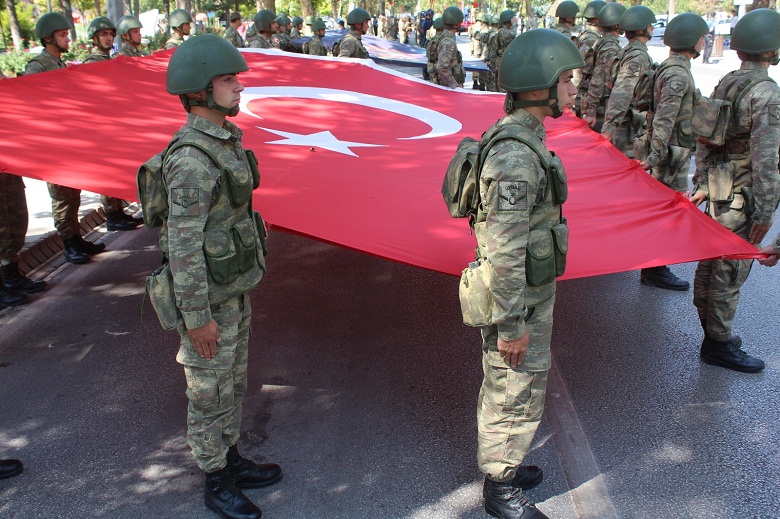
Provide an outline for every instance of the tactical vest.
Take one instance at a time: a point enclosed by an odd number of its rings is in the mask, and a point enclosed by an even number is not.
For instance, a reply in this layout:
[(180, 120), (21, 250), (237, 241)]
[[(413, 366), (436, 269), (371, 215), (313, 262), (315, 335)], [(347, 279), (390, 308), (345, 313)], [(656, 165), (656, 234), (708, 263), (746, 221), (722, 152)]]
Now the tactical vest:
[(692, 125), (692, 115), (696, 100), (697, 92), (693, 87), (694, 81), (690, 71), (683, 59), (676, 55), (672, 55), (655, 70), (653, 77), (653, 96), (652, 101), (648, 115), (648, 127), (652, 128), (652, 122), (656, 106), (656, 83), (662, 72), (674, 67), (681, 69), (687, 77), (691, 87), (685, 94), (681, 102), (681, 110), (683, 117), (676, 119), (672, 134), (672, 139), (668, 144), (690, 149), (695, 149), (695, 140)]
[(258, 48), (269, 49), (274, 47), (268, 37), (261, 33), (256, 33), (248, 42), (248, 46), (254, 48)]
[(112, 56), (99, 52), (92, 52), (83, 62), (83, 64), (110, 60)]
[(42, 52), (42, 53), (32, 58), (29, 62), (35, 62), (41, 65), (44, 69), (44, 71), (49, 71), (61, 69), (67, 67), (62, 60), (57, 58), (51, 54), (47, 52), (46, 53)]
[[(594, 46), (594, 65), (598, 60), (601, 52), (607, 50), (611, 47), (617, 50), (616, 58), (612, 65), (618, 60), (621, 48), (618, 40), (616, 39), (603, 37), (598, 40)], [(605, 84), (604, 92), (600, 99), (600, 106), (605, 106), (607, 100), (611, 93), (614, 78)], [(613, 70), (611, 66), (610, 71), (610, 76)]]
[(649, 68), (641, 73), (634, 90), (630, 104), (630, 107), (635, 109), (640, 112), (644, 112), (648, 110), (653, 97), (652, 88), (653, 75), (655, 70), (653, 60), (645, 48), (637, 46), (632, 46), (630, 43), (620, 51), (617, 58), (612, 64), (610, 89), (613, 89), (620, 71), (624, 62), (637, 56), (644, 56), (649, 64)]
[(346, 40), (350, 39), (356, 41), (357, 45), (357, 56), (348, 56), (351, 57), (365, 59), (370, 59), (370, 55), (362, 44), (361, 40), (354, 35), (350, 32), (340, 40), (334, 43), (334, 47), (333, 55), (337, 57), (339, 53), (341, 44)]

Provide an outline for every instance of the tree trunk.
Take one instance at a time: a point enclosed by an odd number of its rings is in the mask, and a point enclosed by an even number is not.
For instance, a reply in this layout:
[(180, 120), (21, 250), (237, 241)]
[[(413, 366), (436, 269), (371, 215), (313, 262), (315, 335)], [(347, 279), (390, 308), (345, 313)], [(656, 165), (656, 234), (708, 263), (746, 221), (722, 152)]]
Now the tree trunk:
[(259, 11), (263, 9), (267, 9), (272, 11), (276, 14), (275, 1), (276, 0), (256, 0), (256, 6), (258, 11)]
[(340, 15), (340, 4), (339, 0), (331, 0), (332, 14), (333, 18), (337, 23)]
[(101, 4), (100, 0), (94, 0), (94, 4), (95, 14), (96, 17), (101, 15)]
[(21, 30), (15, 8), (14, 0), (5, 0), (6, 11), (8, 15), (11, 36), (13, 41), (14, 47), (20, 50), (22, 49), (22, 45)]
[(132, 5), (133, 3), (132, 9), (133, 15), (137, 18), (140, 13), (140, 0), (133, 0)]
[(312, 5), (312, 0), (300, 0), (300, 4), (302, 12), (302, 16), (304, 19), (308, 16), (314, 16), (314, 11)]
[(379, 0), (379, 14), (381, 15), (385, 15), (386, 9), (386, 4), (385, 0)]
[(755, 9), (762, 8), (767, 8), (775, 10), (776, 6), (776, 0), (754, 0), (752, 4), (747, 6), (747, 11), (751, 11)]
[(71, 41), (76, 41), (76, 35), (75, 28), (73, 24), (72, 8), (70, 0), (59, 0), (60, 5), (62, 13), (69, 22), (71, 26), (70, 35)]

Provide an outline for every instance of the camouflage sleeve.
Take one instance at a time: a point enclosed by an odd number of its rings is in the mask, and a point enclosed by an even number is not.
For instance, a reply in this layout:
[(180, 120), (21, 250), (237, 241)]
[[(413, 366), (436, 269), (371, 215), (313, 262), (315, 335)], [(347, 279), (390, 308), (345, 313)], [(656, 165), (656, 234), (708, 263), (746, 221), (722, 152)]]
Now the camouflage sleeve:
[(680, 73), (681, 67), (668, 67), (656, 80), (654, 94), (656, 111), (652, 123), (652, 135), (649, 154), (646, 161), (652, 168), (667, 159), (672, 134), (681, 108), (682, 101), (685, 95), (692, 86), (689, 81), (687, 76)]
[(438, 55), (436, 63), (436, 72), (440, 85), (452, 88), (457, 88), (458, 84), (454, 79), (451, 68), (451, 64), (455, 58), (457, 50), (454, 38), (440, 38), (438, 45)]
[(204, 326), (212, 320), (208, 295), (207, 268), (203, 250), (204, 242), (204, 232), (212, 199), (212, 195), (219, 177), (219, 172), (207, 156), (201, 151), (192, 147), (183, 147), (174, 151), (166, 163), (164, 174), (168, 191), (169, 215), (167, 222), (169, 253), (177, 306), (180, 310), (188, 330)]
[(587, 104), (587, 115), (591, 117), (596, 117), (598, 108), (605, 93), (608, 84), (611, 79), (610, 76), (612, 65), (618, 54), (618, 49), (612, 46), (604, 46), (594, 61), (594, 67), (592, 76), (588, 86), (588, 90), (584, 100)]
[(546, 179), (537, 155), (528, 147), (515, 141), (503, 141), (496, 144), (489, 153), (482, 171), (480, 190), (486, 211), (484, 251), (490, 263), (489, 280), (491, 293), (493, 297), (492, 320), (498, 326), (499, 337), (503, 340), (517, 339), (525, 333), (525, 293), (526, 287), (525, 258), (530, 226), (530, 215), (539, 192), (543, 188), (542, 179)]
[[(695, 171), (692, 180), (692, 188), (691, 193), (692, 195), (698, 192), (703, 192), (708, 198), (709, 194), (708, 183), (709, 166), (712, 162), (717, 151), (711, 147), (697, 141), (695, 155)], [(709, 98), (715, 98), (717, 89), (715, 88)]]
[(169, 42), (165, 44), (164, 49), (165, 50), (174, 49), (178, 46), (175, 43)]
[(282, 50), (284, 50), (284, 43), (282, 39), (278, 34), (275, 34), (271, 36), (270, 40), (273, 47)]
[(46, 71), (43, 65), (37, 61), (31, 61), (27, 63), (25, 70), (25, 75), (29, 75), (44, 72)]
[(308, 49), (310, 55), (325, 56), (327, 55), (327, 51), (320, 38), (311, 38), (309, 41), (309, 45)]
[(780, 162), (780, 87), (770, 82), (765, 82), (754, 87), (752, 92), (746, 97), (750, 97), (750, 116), (752, 120), (750, 139), (751, 160), (753, 183), (753, 194), (755, 201), (755, 211), (752, 216), (752, 220), (758, 225), (768, 225), (772, 223), (774, 213), (777, 208), (780, 195), (780, 174), (778, 170)]
[(626, 118), (633, 98), (633, 94), (642, 71), (641, 63), (634, 59), (629, 58), (625, 60), (621, 66), (605, 109), (605, 121), (601, 132), (607, 134), (612, 134), (615, 128), (621, 125)]
[(343, 38), (339, 46), (339, 53), (338, 57), (352, 57), (357, 55), (357, 40), (350, 38)]

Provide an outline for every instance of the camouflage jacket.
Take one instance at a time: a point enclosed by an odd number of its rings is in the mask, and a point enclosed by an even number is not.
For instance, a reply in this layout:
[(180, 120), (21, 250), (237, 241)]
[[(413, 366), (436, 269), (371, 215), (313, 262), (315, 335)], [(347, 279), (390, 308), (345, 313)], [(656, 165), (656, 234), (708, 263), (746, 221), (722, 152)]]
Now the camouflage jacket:
[(181, 45), (184, 41), (183, 36), (178, 33), (173, 32), (170, 38), (165, 42), (164, 50), (167, 50), (175, 48)]
[(438, 39), (437, 44), (438, 55), (437, 55), (435, 68), (438, 84), (452, 88), (463, 87), (463, 82), (462, 77), (466, 77), (462, 65), (462, 59), (460, 53), (457, 49), (455, 38), (451, 31), (445, 30)]
[[(553, 204), (547, 174), (538, 155), (528, 145), (512, 139), (504, 139), (495, 143), (488, 152), (480, 175), (479, 186), (483, 209), (478, 216), (475, 226), (479, 257), (489, 260), (489, 287), (493, 297), (492, 322), (497, 325), (500, 339), (511, 340), (521, 337), (525, 332), (524, 314), (526, 309), (550, 298), (555, 292), (555, 282), (535, 287), (527, 284), (526, 260), (527, 250), (546, 240), (547, 247), (552, 247), (551, 229), (561, 223), (561, 206)], [(495, 124), (518, 124), (528, 129), (541, 140), (545, 140), (546, 132), (542, 123), (521, 107)]]
[(60, 58), (54, 56), (45, 48), (41, 53), (30, 60), (27, 64), (25, 70), (25, 75), (27, 75), (65, 68), (66, 66)]
[(571, 39), (573, 37), (572, 32), (572, 28), (566, 25), (559, 23), (553, 28), (553, 29), (566, 35)]
[(231, 25), (229, 25), (224, 36), (225, 39), (238, 48), (244, 48), (244, 40), (241, 36), (239, 32)]
[(257, 225), (251, 210), (252, 175), (241, 145), (242, 131), (228, 120), (221, 127), (193, 114), (188, 114), (186, 123), (179, 131), (196, 135), (198, 145), (207, 150), (220, 162), (224, 172), (201, 150), (192, 146), (179, 147), (165, 157), (163, 175), (168, 196), (169, 215), (160, 232), (160, 247), (169, 260), (172, 273), (176, 304), (180, 311), (187, 329), (202, 327), (211, 321), (211, 307), (230, 298), (250, 291), (261, 279), (266, 269)]
[(605, 120), (602, 133), (610, 134), (617, 128), (631, 121), (633, 116), (630, 112), (634, 99), (634, 93), (641, 76), (652, 69), (653, 63), (648, 53), (646, 44), (638, 40), (633, 40), (618, 53), (618, 71), (605, 111)]
[(587, 86), (587, 93), (583, 96), (582, 107), (582, 112), (591, 117), (596, 117), (598, 106), (604, 106), (611, 92), (611, 74), (613, 62), (616, 60), (620, 51), (620, 45), (618, 37), (612, 34), (605, 34), (602, 38), (597, 41), (593, 49), (593, 71)]
[(582, 81), (586, 84), (593, 72), (594, 64), (594, 47), (600, 38), (601, 37), (594, 26), (586, 25), (582, 32), (578, 35), (576, 43), (579, 50), (586, 65), (581, 69), (583, 77)]
[[(667, 159), (670, 145), (691, 149), (695, 146), (691, 122), (696, 94), (694, 80), (690, 70), (691, 64), (690, 57), (670, 51), (670, 56), (660, 66), (655, 76), (653, 93), (655, 110), (650, 130), (652, 135), (650, 145), (650, 151), (646, 161), (652, 168)], [(687, 170), (683, 179), (675, 179), (674, 186), (687, 186)]]
[[(475, 28), (471, 34), (471, 52), (473, 57), (481, 58), (482, 54), (482, 45), (481, 36), (484, 29), (480, 21), (479, 26)], [(474, 25), (471, 27), (475, 27)]]
[(480, 56), (479, 55), (480, 59), (487, 63), (490, 59), (490, 46), (489, 44), (491, 39), (497, 32), (492, 26), (488, 31), (483, 30), (480, 34), (482, 44), (481, 48), (482, 52)]
[(500, 64), (504, 53), (509, 45), (514, 39), (516, 36), (515, 32), (503, 26), (498, 32), (496, 39), (496, 50), (495, 67), (496, 69), (500, 68)]
[(252, 48), (261, 48), (266, 49), (273, 48), (270, 38), (265, 35), (261, 33), (255, 33), (251, 40), (246, 40), (249, 41), (248, 46)]
[(370, 58), (369, 53), (362, 44), (361, 35), (351, 29), (348, 34), (344, 36), (339, 45), (339, 52), (338, 57), (344, 57), (368, 59)]
[(306, 46), (309, 55), (326, 56), (328, 52), (326, 47), (322, 41), (321, 37), (315, 33), (310, 39), (307, 43)]
[(284, 32), (278, 32), (271, 36), (271, 42), (274, 47), (287, 52), (293, 52), (294, 48), (291, 42), (291, 40), (288, 34)]
[[(734, 193), (746, 188), (752, 191), (755, 208), (751, 221), (761, 225), (771, 224), (780, 196), (780, 175), (777, 170), (780, 159), (780, 87), (772, 81), (764, 81), (753, 86), (744, 96), (738, 105), (733, 107), (735, 127), (729, 130), (729, 135), (723, 147), (711, 147), (697, 142), (696, 159), (696, 172), (693, 179), (694, 192), (703, 191), (708, 194), (709, 171), (719, 161), (729, 161), (735, 168), (733, 183)], [(749, 82), (769, 77), (768, 72), (760, 63), (746, 61), (741, 63), (741, 68), (724, 76), (712, 94), (712, 98), (736, 100), (736, 88)]]
[(104, 53), (93, 49), (93, 52), (89, 55), (85, 59), (82, 63), (83, 64), (110, 60), (111, 58), (110, 54)]
[(299, 39), (303, 36), (297, 28), (292, 28), (289, 36), (291, 40)]
[(145, 51), (139, 50), (139, 48), (134, 46), (127, 43), (123, 43), (120, 48), (115, 54), (130, 57), (140, 57), (147, 56), (150, 54)]

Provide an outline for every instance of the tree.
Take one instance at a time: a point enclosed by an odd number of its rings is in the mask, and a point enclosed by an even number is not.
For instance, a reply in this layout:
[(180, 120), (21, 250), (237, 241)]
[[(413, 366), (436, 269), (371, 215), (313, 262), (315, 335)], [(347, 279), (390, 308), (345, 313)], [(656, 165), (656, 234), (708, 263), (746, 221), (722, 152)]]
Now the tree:
[(312, 16), (314, 13), (311, 0), (300, 0), (300, 4), (301, 8), (302, 16), (304, 18), (308, 16)]
[(754, 0), (752, 4), (748, 6), (748, 11), (760, 8), (764, 8), (775, 9), (776, 7), (776, 0)]
[(73, 24), (72, 6), (70, 0), (59, 0), (60, 5), (62, 13), (69, 22), (71, 26), (70, 35), (71, 41), (76, 41), (77, 37), (76, 36), (75, 28)]
[(20, 24), (16, 12), (16, 8), (14, 0), (5, 0), (6, 11), (8, 16), (9, 24), (14, 47), (18, 49), (22, 49), (22, 41)]

